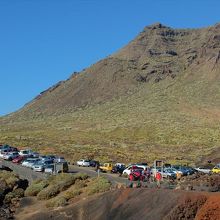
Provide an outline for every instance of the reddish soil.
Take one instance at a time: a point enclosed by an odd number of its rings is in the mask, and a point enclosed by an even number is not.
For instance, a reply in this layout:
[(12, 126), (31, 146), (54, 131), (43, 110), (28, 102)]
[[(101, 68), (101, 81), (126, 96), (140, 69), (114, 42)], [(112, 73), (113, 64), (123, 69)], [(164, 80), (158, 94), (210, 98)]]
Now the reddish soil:
[(198, 212), (195, 219), (198, 220), (219, 220), (220, 218), (220, 198), (219, 194), (215, 195), (215, 194), (209, 197), (206, 202), (201, 208)]
[(136, 219), (159, 220), (191, 219), (202, 220), (207, 219), (217, 220), (220, 216), (220, 193), (197, 192), (176, 190), (152, 189), (138, 188), (140, 189), (129, 189), (124, 189), (114, 190), (100, 195), (82, 199), (79, 201), (65, 207), (54, 210), (46, 210), (42, 204), (42, 209), (37, 206), (37, 211), (32, 207), (23, 208), (23, 212), (17, 213), (16, 218), (24, 220), (27, 219), (37, 220), (50, 219), (91, 219), (110, 220), (114, 219), (118, 220), (125, 219)]

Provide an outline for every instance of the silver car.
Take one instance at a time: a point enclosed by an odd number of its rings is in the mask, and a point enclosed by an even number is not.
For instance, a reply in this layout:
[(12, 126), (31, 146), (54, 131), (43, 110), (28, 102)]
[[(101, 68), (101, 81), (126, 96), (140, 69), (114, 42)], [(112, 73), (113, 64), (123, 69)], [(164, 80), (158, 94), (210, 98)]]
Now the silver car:
[(31, 168), (33, 164), (40, 160), (41, 159), (35, 158), (27, 158), (27, 159), (23, 161), (21, 165), (27, 167)]
[(19, 156), (18, 152), (12, 152), (5, 154), (3, 157), (3, 159), (8, 160), (12, 160), (17, 157)]
[(46, 166), (54, 163), (53, 162), (52, 160), (46, 160), (44, 161), (38, 161), (37, 163), (33, 164), (32, 169), (37, 172), (43, 172), (44, 171)]

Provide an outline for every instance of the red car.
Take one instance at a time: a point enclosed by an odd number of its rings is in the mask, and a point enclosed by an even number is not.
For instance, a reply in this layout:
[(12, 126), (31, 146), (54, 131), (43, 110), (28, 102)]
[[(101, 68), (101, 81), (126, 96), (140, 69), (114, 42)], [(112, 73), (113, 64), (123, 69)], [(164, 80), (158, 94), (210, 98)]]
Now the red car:
[(11, 161), (14, 163), (20, 163), (26, 158), (23, 156), (19, 156), (17, 157)]

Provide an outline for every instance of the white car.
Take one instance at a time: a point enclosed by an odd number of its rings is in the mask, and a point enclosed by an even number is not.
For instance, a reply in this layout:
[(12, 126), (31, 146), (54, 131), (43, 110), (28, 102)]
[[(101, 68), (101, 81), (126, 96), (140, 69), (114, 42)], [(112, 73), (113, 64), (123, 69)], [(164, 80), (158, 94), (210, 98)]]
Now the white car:
[(12, 160), (19, 156), (18, 152), (11, 152), (3, 155), (3, 159), (8, 160)]
[(162, 176), (165, 178), (176, 178), (177, 175), (175, 174), (178, 172), (173, 172), (175, 171), (171, 168), (166, 168), (162, 171), (164, 172), (161, 172)]
[(176, 169), (172, 167), (169, 168), (165, 168), (164, 170), (169, 169), (169, 171), (171, 171), (175, 173), (175, 174), (180, 173), (182, 177), (183, 173), (183, 172)]
[(199, 167), (194, 169), (197, 170), (199, 172), (205, 173), (206, 174), (210, 174), (211, 173), (211, 169), (203, 167)]
[(54, 162), (57, 163), (65, 163), (66, 161), (64, 157), (56, 157), (55, 159), (54, 157)]
[(127, 167), (126, 168), (123, 172), (123, 174), (131, 175), (130, 174), (133, 167), (136, 167), (136, 169), (140, 169), (143, 170), (149, 167), (145, 165), (137, 165), (133, 164), (135, 165), (130, 165)]
[(33, 152), (31, 152), (33, 151), (28, 149), (26, 150), (21, 150), (19, 151), (19, 155), (29, 157), (27, 156), (31, 156)]
[(88, 167), (90, 166), (90, 161), (88, 160), (82, 159), (78, 161), (77, 162), (78, 167), (79, 166), (83, 166)]
[(5, 155), (9, 153), (10, 153), (8, 149), (4, 149), (0, 150), (0, 158), (4, 159)]
[(0, 158), (3, 159), (6, 153), (2, 152), (0, 152)]
[(33, 164), (37, 162), (38, 161), (40, 161), (40, 159), (36, 158), (27, 158), (27, 159), (23, 161), (21, 165), (27, 167), (31, 168)]

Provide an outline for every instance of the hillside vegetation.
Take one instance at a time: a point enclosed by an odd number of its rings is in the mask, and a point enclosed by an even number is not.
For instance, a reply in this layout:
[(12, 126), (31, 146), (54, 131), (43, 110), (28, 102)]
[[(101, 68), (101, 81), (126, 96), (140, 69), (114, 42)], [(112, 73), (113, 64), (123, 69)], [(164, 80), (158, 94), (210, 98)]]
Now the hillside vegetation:
[(59, 83), (41, 94), (17, 112), (0, 119), (0, 142), (7, 143), (23, 147), (31, 147), (42, 152), (63, 154), (73, 161), (82, 157), (93, 157), (103, 161), (110, 160), (114, 161), (119, 160), (126, 162), (145, 161), (152, 161), (157, 158), (172, 162), (185, 163), (196, 163), (203, 160), (220, 158), (220, 79), (220, 25), (201, 29), (191, 29), (177, 30), (157, 24), (145, 28), (133, 41), (116, 53), (84, 70), (80, 73), (75, 73), (67, 80)]

